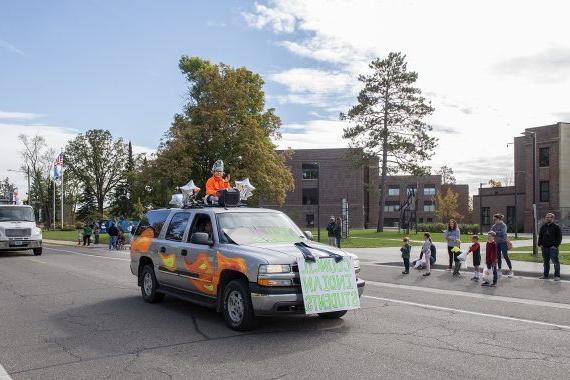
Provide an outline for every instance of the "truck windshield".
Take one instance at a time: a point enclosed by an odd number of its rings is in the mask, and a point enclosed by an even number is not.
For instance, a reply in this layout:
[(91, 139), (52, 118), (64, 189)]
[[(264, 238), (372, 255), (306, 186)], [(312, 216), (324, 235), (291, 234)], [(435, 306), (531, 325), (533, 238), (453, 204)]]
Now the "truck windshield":
[(11, 206), (9, 207), (0, 207), (0, 221), (26, 221), (33, 222), (35, 221), (32, 209), (29, 207), (19, 207)]
[(305, 237), (301, 230), (285, 215), (277, 212), (241, 212), (231, 213), (226, 213), (218, 214), (218, 223), (223, 236), (221, 238), (222, 242), (234, 242), (241, 245), (251, 245), (269, 243), (290, 243), (302, 241)]

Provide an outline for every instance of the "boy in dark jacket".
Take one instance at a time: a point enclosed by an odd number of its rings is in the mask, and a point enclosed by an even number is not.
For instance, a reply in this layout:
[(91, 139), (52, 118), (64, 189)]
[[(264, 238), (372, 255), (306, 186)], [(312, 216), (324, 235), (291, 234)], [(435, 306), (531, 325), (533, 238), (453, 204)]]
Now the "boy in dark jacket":
[(403, 241), (403, 245), (400, 250), (402, 253), (402, 257), (404, 264), (405, 270), (401, 273), (403, 274), (407, 274), (409, 273), (410, 259), (411, 246), (409, 242), (409, 238), (404, 236)]
[(495, 239), (496, 234), (493, 230), (488, 233), (488, 238), (486, 246), (486, 267), (489, 271), (492, 267), (493, 273), (493, 281), (491, 285), (486, 279), (482, 284), (482, 286), (488, 286), (495, 287), (497, 283), (498, 275), (498, 268), (497, 245)]

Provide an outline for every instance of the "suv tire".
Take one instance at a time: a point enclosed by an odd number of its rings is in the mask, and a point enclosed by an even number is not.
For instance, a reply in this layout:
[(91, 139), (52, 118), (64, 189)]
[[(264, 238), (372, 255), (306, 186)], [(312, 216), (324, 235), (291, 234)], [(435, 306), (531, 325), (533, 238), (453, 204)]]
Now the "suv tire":
[(256, 323), (256, 318), (253, 309), (248, 284), (243, 280), (231, 280), (225, 287), (223, 293), (223, 307), (222, 312), (227, 325), (234, 330), (241, 331), (245, 331), (253, 329)]
[(41, 256), (42, 254), (42, 247), (38, 247), (40, 248), (34, 248), (33, 251), (34, 256)]
[(338, 311), (322, 313), (319, 313), (318, 316), (323, 319), (337, 319), (343, 317), (347, 312), (347, 310), (341, 310), (343, 311)]
[(142, 296), (145, 302), (150, 303), (156, 303), (161, 302), (164, 298), (164, 294), (157, 292), (158, 284), (155, 275), (153, 267), (150, 265), (145, 265), (141, 271), (141, 277), (142, 281), (141, 290)]

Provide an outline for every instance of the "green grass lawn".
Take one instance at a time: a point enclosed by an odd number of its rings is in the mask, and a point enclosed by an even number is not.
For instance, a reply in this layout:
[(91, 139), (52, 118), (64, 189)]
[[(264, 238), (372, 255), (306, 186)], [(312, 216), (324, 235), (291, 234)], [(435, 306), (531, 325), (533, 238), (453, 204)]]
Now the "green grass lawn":
[[(43, 239), (50, 240), (73, 241), (77, 241), (77, 231), (48, 231), (44, 230), (42, 233), (43, 235)], [(100, 234), (100, 243), (104, 244), (108, 244), (109, 238), (108, 234)], [(91, 237), (94, 239), (94, 236)]]
[[(535, 262), (543, 262), (540, 246), (539, 248), (537, 257), (532, 255), (532, 246), (527, 246), (525, 247), (517, 247), (513, 249), (514, 252), (510, 254), (511, 258), (515, 260)], [(559, 259), (561, 264), (570, 265), (570, 243), (560, 244), (559, 250), (560, 248)]]

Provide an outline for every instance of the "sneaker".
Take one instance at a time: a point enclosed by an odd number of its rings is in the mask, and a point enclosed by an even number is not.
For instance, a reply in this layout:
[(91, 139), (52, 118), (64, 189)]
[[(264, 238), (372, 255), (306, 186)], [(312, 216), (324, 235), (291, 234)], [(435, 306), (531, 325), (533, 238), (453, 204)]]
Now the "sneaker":
[(402, 271), (402, 274), (407, 274), (410, 272), (408, 271)]
[(507, 273), (507, 277), (509, 278), (513, 278), (514, 274), (512, 270), (511, 270)]
[(429, 273), (424, 273), (423, 276), (425, 277), (430, 276), (431, 273), (427, 272)]
[(493, 283), (493, 284), (488, 285), (491, 287), (496, 287), (496, 284)]
[(488, 282), (486, 281), (482, 283), (481, 286), (488, 286), (492, 285)]
[(473, 281), (478, 281), (478, 277), (475, 276), (470, 279)]
[(542, 275), (538, 278), (541, 279), (548, 279), (548, 275)]
[(560, 276), (555, 276), (554, 279), (554, 281), (560, 281)]

